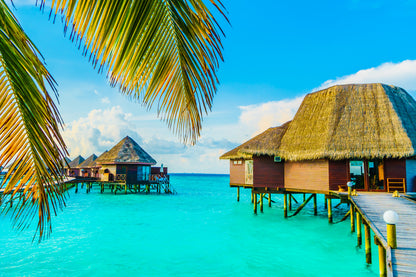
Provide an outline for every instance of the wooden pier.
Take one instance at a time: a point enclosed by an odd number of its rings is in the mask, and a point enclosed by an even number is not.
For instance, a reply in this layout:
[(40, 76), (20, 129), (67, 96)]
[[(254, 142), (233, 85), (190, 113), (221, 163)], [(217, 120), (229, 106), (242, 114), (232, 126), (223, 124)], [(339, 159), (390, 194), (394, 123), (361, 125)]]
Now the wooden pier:
[(90, 178), (92, 177), (85, 178), (79, 177), (67, 182), (74, 184), (75, 188), (75, 193), (78, 193), (79, 188), (83, 188), (85, 186), (86, 193), (89, 193), (95, 187), (99, 189), (101, 194), (107, 190), (114, 194), (120, 192), (125, 194), (130, 193), (147, 193), (145, 194), (152, 193), (160, 194), (162, 193), (171, 194), (175, 194), (176, 192), (171, 185), (168, 179), (163, 180), (141, 181), (137, 181), (136, 183), (132, 184), (127, 183), (125, 180), (113, 181), (103, 181), (98, 178)]
[[(392, 197), (392, 194), (382, 193), (361, 193), (357, 196), (351, 196), (351, 201), (360, 217), (371, 227), (375, 235), (376, 241), (384, 248), (386, 257), (386, 262), (385, 275), (382, 271), (379, 275), (396, 276), (416, 276), (416, 203), (408, 199), (401, 197)], [(397, 249), (392, 249), (387, 242), (387, 225), (383, 219), (383, 213), (388, 210), (394, 210), (399, 216), (399, 221), (396, 225)], [(379, 251), (384, 251), (382, 250), (379, 245)], [(383, 265), (380, 266), (381, 270)]]

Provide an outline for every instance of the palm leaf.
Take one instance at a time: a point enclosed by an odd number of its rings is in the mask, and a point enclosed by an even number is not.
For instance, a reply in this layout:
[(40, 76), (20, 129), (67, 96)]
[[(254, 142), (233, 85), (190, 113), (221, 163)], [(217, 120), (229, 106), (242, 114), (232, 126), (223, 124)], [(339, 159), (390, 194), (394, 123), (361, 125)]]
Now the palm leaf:
[[(133, 0), (129, 1), (53, 0), (51, 14), (61, 14), (65, 24), (65, 31), (70, 30), (70, 38), (84, 48), (83, 54), (88, 55), (93, 65), (98, 67), (98, 71), (106, 70), (111, 85), (119, 87), (122, 93), (141, 102), (149, 108), (156, 104), (159, 117), (166, 122), (170, 128), (186, 142), (195, 143), (200, 134), (202, 118), (211, 108), (218, 81), (216, 73), (220, 59), (223, 60), (221, 39), (223, 33), (217, 21), (202, 0)], [(210, 1), (224, 17), (224, 8), (219, 0)]]
[(20, 228), (27, 227), (34, 218), (38, 219), (37, 228), (40, 240), (51, 231), (51, 214), (64, 204), (64, 196), (61, 191), (60, 186), (62, 180), (61, 171), (62, 165), (61, 161), (66, 153), (66, 149), (62, 138), (59, 133), (59, 126), (61, 126), (61, 119), (53, 101), (47, 90), (48, 85), (56, 95), (55, 82), (45, 67), (39, 52), (26, 35), (17, 21), (3, 0), (0, 0), (0, 166), (10, 166), (9, 171), (0, 185), (0, 189), (5, 190), (0, 196), (1, 203), (10, 198), (19, 198), (19, 203), (15, 202), (13, 208), (3, 203), (3, 212), (13, 212), (15, 224)]

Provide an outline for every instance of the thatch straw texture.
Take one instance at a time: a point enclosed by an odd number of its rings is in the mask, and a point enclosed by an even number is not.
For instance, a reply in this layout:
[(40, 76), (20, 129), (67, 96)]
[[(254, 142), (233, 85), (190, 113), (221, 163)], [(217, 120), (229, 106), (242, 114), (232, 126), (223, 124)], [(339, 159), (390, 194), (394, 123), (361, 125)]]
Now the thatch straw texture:
[(74, 159), (74, 160), (69, 163), (70, 168), (75, 168), (79, 166), (85, 159), (81, 156), (79, 154), (79, 156)]
[(90, 156), (81, 163), (78, 167), (81, 168), (90, 168), (94, 167), (96, 163), (95, 162), (96, 158), (97, 160), (97, 156), (94, 154), (93, 154)]
[(246, 142), (241, 145), (222, 155), (219, 159), (251, 159), (252, 155), (267, 155), (271, 156), (278, 155), (280, 146), (281, 140), (290, 123), (290, 121), (280, 126), (270, 128)]
[(361, 85), (339, 85), (324, 90), (309, 94), (305, 98), (281, 141), (280, 155), (287, 160), (306, 160), (327, 158), (332, 159), (371, 158), (401, 158), (415, 155), (416, 135), (416, 125), (414, 119), (416, 119), (416, 101), (404, 90), (397, 87), (380, 84), (365, 84)]
[(98, 164), (104, 164), (125, 163), (133, 163), (152, 164), (153, 166), (157, 162), (146, 152), (131, 138), (127, 136), (122, 140), (115, 146), (108, 151), (104, 153), (94, 161)]

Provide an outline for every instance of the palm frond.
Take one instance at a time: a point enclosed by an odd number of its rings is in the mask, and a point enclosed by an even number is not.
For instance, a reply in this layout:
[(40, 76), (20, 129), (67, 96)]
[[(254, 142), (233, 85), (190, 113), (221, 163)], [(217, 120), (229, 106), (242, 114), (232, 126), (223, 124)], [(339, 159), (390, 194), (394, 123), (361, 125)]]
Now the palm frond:
[[(61, 14), (65, 23), (65, 31), (70, 30), (70, 38), (84, 48), (83, 54), (88, 55), (94, 66), (98, 66), (98, 71), (106, 70), (111, 86), (119, 86), (122, 93), (141, 102), (149, 108), (156, 104), (159, 117), (166, 122), (170, 128), (186, 142), (195, 143), (200, 134), (202, 117), (210, 110), (218, 81), (216, 74), (219, 64), (219, 59), (223, 60), (221, 38), (224, 34), (216, 19), (202, 0), (139, 0), (125, 1), (55, 0), (52, 4), (51, 14)], [(223, 6), (219, 0), (211, 0), (212, 5), (226, 18)]]
[(51, 229), (50, 219), (52, 211), (56, 213), (56, 209), (64, 204), (64, 196), (61, 191), (60, 186), (62, 179), (61, 171), (63, 158), (67, 152), (62, 138), (59, 132), (59, 128), (62, 124), (60, 116), (52, 99), (46, 87), (50, 87), (56, 95), (55, 82), (45, 67), (42, 56), (24, 32), (4, 1), (0, 0), (0, 166), (10, 166), (8, 172), (0, 186), (4, 191), (0, 196), (0, 203), (10, 198), (19, 198), (19, 203), (15, 203), (13, 208), (3, 203), (3, 212), (13, 212), (15, 223), (20, 229), (28, 226), (33, 219), (38, 218), (37, 228), (40, 239), (47, 235)]

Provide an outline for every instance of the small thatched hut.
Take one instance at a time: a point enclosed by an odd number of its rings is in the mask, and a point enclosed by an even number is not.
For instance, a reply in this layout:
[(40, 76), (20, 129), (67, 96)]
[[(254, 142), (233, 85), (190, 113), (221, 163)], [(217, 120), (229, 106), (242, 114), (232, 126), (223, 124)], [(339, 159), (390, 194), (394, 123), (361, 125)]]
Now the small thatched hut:
[(221, 156), (220, 159), (230, 159), (230, 186), (275, 189), (284, 187), (284, 163), (278, 155), (278, 151), (281, 140), (290, 122), (288, 122), (278, 127), (270, 128), (246, 142)]
[(69, 167), (66, 167), (66, 175), (72, 177), (76, 177), (80, 176), (80, 168), (77, 167), (84, 161), (84, 158), (80, 155), (77, 157), (69, 163)]
[[(98, 157), (94, 154), (93, 154), (90, 156), (81, 163), (78, 167), (80, 170), (80, 176), (85, 177), (97, 177), (94, 171), (96, 163), (95, 161), (97, 158)], [(96, 170), (97, 172), (98, 174), (98, 170)]]
[(415, 178), (415, 170), (416, 128), (416, 101), (404, 90), (397, 87), (381, 84), (363, 84), (361, 85), (340, 85), (316, 92), (307, 95), (282, 139), (279, 151), (280, 155), (285, 159), (285, 187), (291, 189), (299, 188), (320, 191), (337, 190), (351, 180), (356, 182), (355, 188), (360, 190), (383, 191), (396, 189), (397, 183), (408, 181), (407, 191), (414, 191), (412, 184)]
[(155, 165), (156, 161), (146, 152), (131, 138), (127, 136), (111, 149), (103, 154), (95, 160), (97, 166), (101, 166), (100, 171), (100, 176), (102, 181), (122, 181), (126, 180), (127, 184), (135, 184), (139, 181), (148, 181), (151, 173), (151, 165)]

